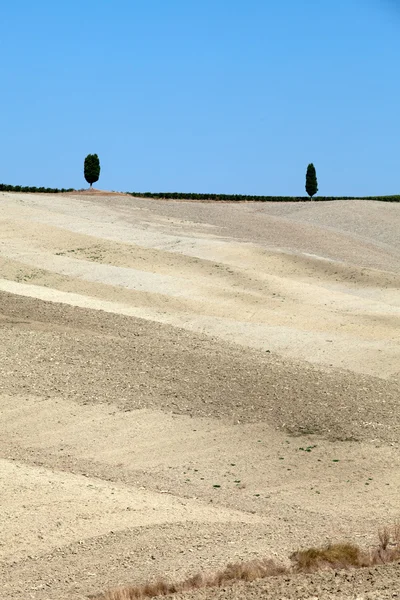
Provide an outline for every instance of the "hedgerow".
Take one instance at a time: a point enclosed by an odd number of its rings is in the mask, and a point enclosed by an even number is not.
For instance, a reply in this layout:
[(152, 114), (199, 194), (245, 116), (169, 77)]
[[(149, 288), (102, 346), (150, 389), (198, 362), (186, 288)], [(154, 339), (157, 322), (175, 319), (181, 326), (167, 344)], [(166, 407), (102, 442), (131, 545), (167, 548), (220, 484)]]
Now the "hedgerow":
[[(222, 194), (210, 194), (167, 192), (152, 193), (150, 192), (127, 192), (132, 196), (136, 197), (160, 199), (174, 199), (191, 200), (237, 202), (309, 202), (310, 198), (306, 196), (302, 197), (298, 196), (294, 197), (286, 196), (268, 196), (246, 195)], [(400, 202), (400, 195), (394, 195), (392, 196), (377, 196), (361, 197), (339, 196), (335, 197), (331, 196), (320, 196), (313, 198), (313, 201), (323, 202), (339, 200), (371, 200), (389, 202)]]
[(6, 184), (0, 184), (0, 191), (7, 192), (33, 193), (57, 193), (70, 192), (74, 191), (73, 188), (66, 189), (64, 188), (59, 189), (59, 188), (40, 187), (32, 186), (18, 186), (20, 185), (15, 186)]
[[(157, 199), (214, 201), (235, 202), (309, 202), (310, 198), (306, 196), (263, 196), (257, 195), (223, 194), (190, 193), (172, 192), (127, 192), (130, 196), (142, 198)], [(76, 191), (72, 188), (56, 188), (0, 184), (0, 192), (39, 193), (62, 193)], [(391, 202), (400, 202), (400, 195), (392, 195), (390, 196), (369, 196), (365, 197), (343, 196), (318, 196), (313, 198), (313, 202), (324, 202), (342, 200), (357, 200)]]

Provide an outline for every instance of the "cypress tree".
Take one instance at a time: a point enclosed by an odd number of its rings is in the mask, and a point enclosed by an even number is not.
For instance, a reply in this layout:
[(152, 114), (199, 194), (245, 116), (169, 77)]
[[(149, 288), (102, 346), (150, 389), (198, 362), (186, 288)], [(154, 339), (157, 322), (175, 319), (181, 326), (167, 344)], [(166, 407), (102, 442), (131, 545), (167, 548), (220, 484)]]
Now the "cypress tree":
[(306, 179), (306, 183), (305, 187), (307, 194), (310, 196), (310, 200), (317, 193), (318, 189), (318, 185), (316, 173), (316, 170), (313, 164), (311, 164), (313, 163), (309, 164), (307, 168)]
[(100, 163), (99, 158), (97, 154), (90, 154), (86, 156), (84, 163), (84, 176), (86, 180), (92, 188), (92, 184), (99, 180), (100, 172)]

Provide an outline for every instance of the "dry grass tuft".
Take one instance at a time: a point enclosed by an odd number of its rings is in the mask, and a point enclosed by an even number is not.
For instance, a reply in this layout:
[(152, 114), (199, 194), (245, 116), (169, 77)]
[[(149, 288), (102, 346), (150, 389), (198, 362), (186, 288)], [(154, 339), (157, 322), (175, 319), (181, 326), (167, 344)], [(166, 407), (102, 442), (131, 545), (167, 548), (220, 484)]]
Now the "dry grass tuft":
[(280, 575), (288, 571), (286, 568), (269, 559), (261, 559), (247, 562), (230, 564), (224, 569), (214, 574), (197, 574), (180, 582), (174, 583), (170, 583), (165, 580), (159, 580), (155, 582), (139, 586), (133, 586), (108, 592), (104, 595), (98, 596), (98, 600), (139, 600), (156, 597), (203, 588), (221, 587), (235, 582), (242, 581), (250, 582), (257, 579)]
[(378, 547), (368, 551), (362, 550), (356, 545), (347, 543), (341, 544), (329, 545), (323, 548), (313, 548), (298, 551), (291, 556), (293, 563), (293, 570), (296, 572), (310, 572), (327, 568), (342, 569), (366, 567), (393, 562), (400, 559), (400, 523), (397, 523), (390, 527), (384, 527), (378, 531), (379, 545)]
[(326, 569), (345, 569), (365, 567), (388, 563), (400, 560), (400, 521), (393, 526), (383, 528), (378, 532), (379, 544), (377, 548), (367, 551), (360, 549), (357, 545), (348, 543), (332, 544), (322, 548), (312, 548), (295, 552), (291, 555), (292, 567), (287, 567), (269, 559), (263, 559), (246, 562), (230, 564), (224, 569), (213, 574), (207, 574), (199, 573), (194, 576), (179, 582), (169, 582), (163, 579), (147, 584), (122, 588), (96, 596), (96, 600), (143, 600), (203, 588), (214, 588), (232, 584), (241, 581), (249, 582), (259, 579), (287, 574), (308, 573)]
[(370, 565), (384, 564), (400, 560), (400, 522), (396, 522), (393, 526), (384, 528), (379, 530), (378, 534), (380, 545), (378, 548), (369, 553)]
[(393, 540), (396, 544), (400, 546), (400, 521), (397, 521), (392, 527), (392, 532)]
[(291, 555), (291, 559), (294, 564), (293, 569), (297, 572), (307, 573), (325, 568), (342, 569), (353, 567), (365, 566), (364, 556), (359, 547), (352, 544), (336, 544), (329, 545), (324, 548), (313, 548), (298, 551)]
[(384, 527), (378, 531), (378, 535), (381, 549), (386, 550), (391, 538), (390, 531), (388, 527)]

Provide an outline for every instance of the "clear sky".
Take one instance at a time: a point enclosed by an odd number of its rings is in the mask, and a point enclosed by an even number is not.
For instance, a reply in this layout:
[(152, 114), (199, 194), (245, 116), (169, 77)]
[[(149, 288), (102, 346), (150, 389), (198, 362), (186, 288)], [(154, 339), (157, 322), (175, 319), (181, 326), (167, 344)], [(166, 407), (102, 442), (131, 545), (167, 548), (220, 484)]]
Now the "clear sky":
[(305, 170), (309, 162), (316, 164), (320, 195), (368, 195), (400, 193), (400, 0), (115, 0), (5, 0), (1, 3), (0, 120), (0, 183), (82, 188), (88, 186), (83, 178), (83, 160), (87, 153), (98, 153), (103, 171), (96, 187), (126, 191), (171, 191), (289, 195), (304, 195)]

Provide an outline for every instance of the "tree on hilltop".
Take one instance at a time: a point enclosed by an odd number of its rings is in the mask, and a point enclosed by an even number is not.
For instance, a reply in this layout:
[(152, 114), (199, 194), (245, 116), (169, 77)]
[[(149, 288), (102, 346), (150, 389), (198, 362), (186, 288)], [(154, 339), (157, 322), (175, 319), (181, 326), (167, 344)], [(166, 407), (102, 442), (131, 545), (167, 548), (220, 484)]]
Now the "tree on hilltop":
[(318, 191), (318, 185), (316, 173), (316, 169), (312, 163), (310, 163), (307, 168), (306, 179), (306, 183), (305, 188), (307, 193), (310, 197), (310, 200)]
[(86, 156), (84, 163), (84, 176), (86, 180), (92, 188), (92, 184), (98, 181), (100, 174), (100, 163), (99, 158), (97, 154), (90, 154)]

